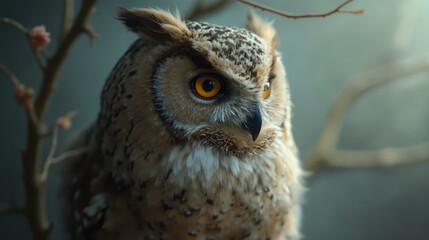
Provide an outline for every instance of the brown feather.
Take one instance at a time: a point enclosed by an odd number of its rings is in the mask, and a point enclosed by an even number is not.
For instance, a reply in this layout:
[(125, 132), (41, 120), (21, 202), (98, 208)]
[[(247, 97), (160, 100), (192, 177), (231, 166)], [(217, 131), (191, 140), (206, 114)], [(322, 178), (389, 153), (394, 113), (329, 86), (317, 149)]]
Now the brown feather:
[(252, 12), (248, 14), (247, 19), (247, 26), (249, 30), (267, 41), (274, 49), (278, 48), (279, 44), (277, 33), (276, 31), (270, 22), (266, 22), (263, 20), (256, 14)]
[(119, 7), (118, 10), (118, 19), (122, 21), (130, 30), (140, 35), (146, 39), (158, 42), (173, 41), (178, 41), (183, 42), (189, 39), (191, 34), (185, 23), (180, 20), (180, 17), (176, 17), (166, 11), (151, 9), (139, 9), (129, 10)]

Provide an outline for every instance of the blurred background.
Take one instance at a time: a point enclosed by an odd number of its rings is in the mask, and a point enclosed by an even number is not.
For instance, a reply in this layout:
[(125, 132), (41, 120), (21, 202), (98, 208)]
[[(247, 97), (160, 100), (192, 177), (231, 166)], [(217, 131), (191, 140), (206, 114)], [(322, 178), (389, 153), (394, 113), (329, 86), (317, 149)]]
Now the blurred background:
[[(234, 2), (224, 9), (213, 14), (203, 16), (200, 20), (223, 25), (244, 27), (247, 12), (253, 10), (267, 19), (274, 19), (281, 43), (280, 48), (287, 71), (294, 103), (293, 114), (293, 131), (303, 159), (316, 141), (332, 104), (346, 85), (362, 74), (384, 64), (415, 56), (429, 55), (429, 0), (356, 0), (345, 9), (366, 9), (365, 15), (336, 14), (325, 18), (291, 20), (258, 10), (238, 2)], [(429, 161), (421, 163), (389, 168), (321, 170), (308, 186), (303, 207), (303, 223), (302, 230), (306, 240), (378, 240), (429, 239)], [(154, 7), (173, 10), (178, 9), (184, 16), (196, 1), (126, 0), (120, 1), (104, 0), (99, 1), (91, 22), (99, 36), (93, 47), (86, 36), (81, 36), (73, 46), (61, 74), (59, 84), (46, 119), (48, 125), (54, 124), (57, 118), (72, 110), (79, 110), (71, 129), (60, 133), (60, 149), (83, 129), (95, 120), (99, 107), (99, 96), (105, 80), (115, 63), (136, 37), (115, 19), (116, 7)], [(376, 89), (361, 97), (352, 107), (345, 118), (338, 147), (342, 149), (365, 150), (413, 145), (429, 140), (429, 73), (424, 73), (396, 81)], [(13, 97), (14, 87), (4, 76), (0, 74), (0, 203), (13, 199), (22, 203), (24, 196), (21, 175), (20, 153), (25, 146), (25, 114)], [(1, 0), (0, 5), (0, 16), (16, 19), (29, 28), (38, 25), (45, 25), (53, 40), (47, 50), (55, 51), (62, 10), (62, 1), (54, 0), (37, 1), (17, 0)], [(0, 62), (9, 67), (25, 85), (38, 89), (41, 80), (41, 73), (33, 59), (30, 48), (22, 34), (4, 23), (0, 28)], [(344, 1), (338, 0), (267, 0), (258, 2), (290, 13), (308, 13), (329, 11)], [(60, 178), (59, 166), (55, 166), (49, 178), (47, 196), (49, 215), (56, 225), (53, 239), (65, 239), (60, 227), (58, 190)], [(0, 218), (0, 239), (30, 239), (30, 231), (24, 217), (3, 214)]]

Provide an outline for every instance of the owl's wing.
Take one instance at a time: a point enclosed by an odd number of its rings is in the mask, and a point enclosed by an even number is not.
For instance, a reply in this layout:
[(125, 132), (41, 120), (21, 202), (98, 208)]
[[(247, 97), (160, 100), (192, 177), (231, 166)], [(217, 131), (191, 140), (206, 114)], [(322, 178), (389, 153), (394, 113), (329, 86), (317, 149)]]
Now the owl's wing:
[(107, 207), (105, 196), (107, 189), (105, 185), (106, 175), (102, 167), (98, 152), (98, 148), (96, 142), (95, 127), (93, 126), (81, 134), (70, 146), (67, 150), (85, 149), (84, 153), (67, 160), (63, 169), (63, 182), (61, 190), (61, 195), (64, 204), (63, 209), (63, 219), (65, 219), (66, 228), (69, 234), (71, 239), (93, 239), (92, 235), (96, 233), (103, 225), (104, 220)]

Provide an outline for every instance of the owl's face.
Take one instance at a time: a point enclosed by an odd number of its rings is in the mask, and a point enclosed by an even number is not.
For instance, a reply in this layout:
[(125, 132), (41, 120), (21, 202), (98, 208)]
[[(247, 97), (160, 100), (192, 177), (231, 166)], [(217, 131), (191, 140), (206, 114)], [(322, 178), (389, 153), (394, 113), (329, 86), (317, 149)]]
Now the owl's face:
[[(192, 141), (215, 148), (222, 152), (238, 155), (262, 150), (268, 147), (282, 128), (289, 128), (290, 106), (285, 72), (276, 48), (277, 43), (276, 34), (271, 25), (264, 23), (255, 16), (249, 17), (249, 27), (253, 32), (243, 29), (226, 27), (196, 22), (184, 22), (166, 12), (155, 10), (137, 10), (131, 11), (120, 9), (120, 19), (133, 31), (139, 33), (144, 50), (132, 63), (130, 68), (144, 69), (136, 74), (129, 74), (124, 82), (134, 92), (139, 92), (141, 99), (152, 99), (139, 106), (154, 111), (158, 119), (146, 120), (146, 127), (163, 134), (171, 142), (176, 143)], [(161, 119), (162, 124), (154, 123)]]

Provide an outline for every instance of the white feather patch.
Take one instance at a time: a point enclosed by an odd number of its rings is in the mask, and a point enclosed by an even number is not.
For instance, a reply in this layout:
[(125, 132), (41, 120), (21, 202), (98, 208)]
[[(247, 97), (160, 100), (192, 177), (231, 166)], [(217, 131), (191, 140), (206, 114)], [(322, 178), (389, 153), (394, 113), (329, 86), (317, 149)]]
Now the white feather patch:
[(226, 186), (230, 189), (236, 190), (253, 189), (259, 181), (267, 182), (275, 178), (276, 167), (273, 161), (274, 155), (271, 151), (263, 153), (257, 156), (253, 155), (246, 156), (240, 159), (233, 155), (226, 155), (221, 153), (214, 148), (196, 143), (191, 143), (183, 146), (175, 146), (169, 153), (165, 155), (162, 161), (161, 172), (156, 181), (158, 185), (165, 184), (183, 187), (190, 182), (198, 182), (202, 188), (206, 188), (214, 186)]

